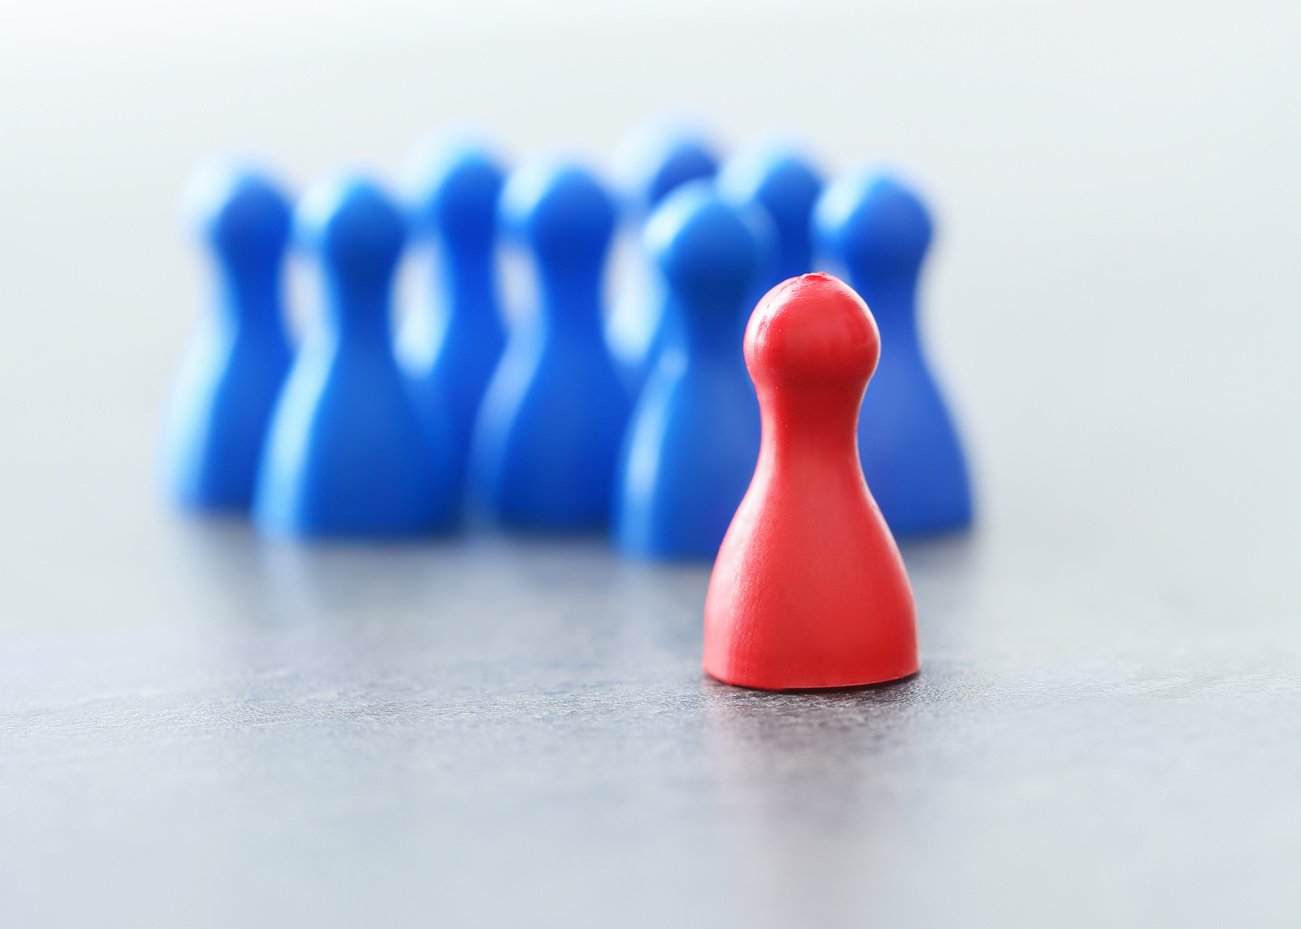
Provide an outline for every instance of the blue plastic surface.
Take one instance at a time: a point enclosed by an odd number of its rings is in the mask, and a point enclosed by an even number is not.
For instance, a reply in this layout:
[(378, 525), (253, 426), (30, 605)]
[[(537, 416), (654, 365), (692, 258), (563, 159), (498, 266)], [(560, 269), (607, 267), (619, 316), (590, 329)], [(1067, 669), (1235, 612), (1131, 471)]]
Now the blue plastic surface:
[(423, 534), (451, 527), (459, 515), (460, 483), (450, 419), (444, 436), (435, 441), (423, 423), (393, 351), (391, 317), (392, 278), (406, 235), (406, 221), (390, 198), (373, 183), (357, 176), (346, 176), (312, 190), (299, 205), (295, 232), (300, 243), (317, 258), (323, 280), (325, 311), (304, 340), (275, 412), (255, 502), (255, 518), (262, 531), (309, 537), (387, 538)]
[(475, 502), (492, 521), (517, 528), (558, 531), (597, 529), (609, 523), (615, 465), (632, 402), (610, 355), (602, 328), (602, 281), (615, 219), (612, 197), (584, 168), (560, 161), (528, 165), (509, 177), (502, 199), (504, 229), (530, 250), (537, 277), (538, 308), (512, 328), (504, 355), (485, 396), (473, 441), (470, 473)]
[(765, 215), (739, 207), (723, 199), (709, 181), (697, 181), (678, 190), (654, 213), (646, 228), (646, 247), (663, 276), (678, 337), (664, 346), (635, 408), (622, 459), (615, 532), (616, 543), (623, 553), (639, 557), (671, 559), (713, 559), (751, 479), (759, 451), (760, 425), (757, 399), (743, 360), (743, 335), (755, 281), (774, 250), (772, 231)]
[(496, 158), (482, 146), (468, 141), (456, 141), (431, 150), (418, 166), (415, 199), (414, 234), (431, 242), (435, 255), (435, 299), (418, 301), (400, 333), (399, 351), (422, 414), (436, 436), (442, 434), (444, 419), (453, 417), (459, 455), (465, 456), (483, 395), (505, 345), (495, 252), (498, 203), (505, 175)]
[(820, 173), (810, 160), (795, 148), (779, 142), (766, 142), (740, 152), (727, 161), (718, 178), (719, 189), (726, 197), (740, 203), (760, 208), (771, 218), (776, 235), (777, 246), (773, 253), (773, 260), (765, 265), (756, 283), (754, 302), (779, 282), (813, 271), (812, 221), (814, 208), (823, 186)]
[(816, 222), (821, 242), (871, 309), (881, 331), (882, 357), (863, 404), (859, 426), (859, 453), (869, 487), (896, 537), (964, 529), (972, 520), (972, 498), (964, 456), (952, 418), (924, 356), (917, 326), (916, 295), (920, 270), (932, 236), (932, 222), (919, 196), (901, 181), (887, 174), (861, 173), (839, 179), (829, 187), (817, 205)]
[(174, 391), (164, 438), (165, 470), (170, 493), (183, 508), (210, 511), (244, 511), (250, 506), (269, 419), (291, 360), (291, 345), (285, 327), (282, 298), (283, 261), (289, 230), (290, 205), (276, 183), (257, 169), (227, 164), (213, 167), (197, 176), (187, 196), (189, 212), (214, 260), (217, 296), (212, 311), (206, 314), (186, 356)]
[(608, 337), (620, 370), (634, 394), (639, 392), (654, 363), (654, 359), (664, 339), (664, 297), (660, 276), (642, 247), (641, 227), (656, 207), (672, 192), (692, 181), (714, 177), (720, 162), (711, 145), (693, 129), (664, 124), (647, 126), (629, 140), (620, 159), (622, 188), (621, 216), (634, 233), (629, 265), (614, 303), (608, 325)]

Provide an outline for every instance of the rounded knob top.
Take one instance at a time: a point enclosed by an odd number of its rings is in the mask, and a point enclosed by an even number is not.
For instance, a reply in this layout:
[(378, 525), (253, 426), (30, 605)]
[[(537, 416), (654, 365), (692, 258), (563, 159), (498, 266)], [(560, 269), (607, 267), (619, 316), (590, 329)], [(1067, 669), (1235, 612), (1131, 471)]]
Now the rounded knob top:
[(860, 173), (841, 178), (827, 188), (816, 207), (816, 224), (823, 246), (853, 270), (868, 268), (914, 268), (921, 260), (932, 236), (932, 221), (920, 197), (900, 179), (884, 173)]
[(415, 172), (415, 222), (422, 229), (434, 230), (451, 239), (490, 239), (495, 231), (499, 198), (504, 182), (504, 172), (499, 162), (487, 148), (472, 142), (463, 140), (442, 144), (430, 149), (419, 159)]
[(822, 179), (808, 159), (792, 148), (774, 143), (747, 150), (730, 160), (719, 175), (719, 187), (725, 194), (744, 203), (752, 203), (763, 207), (783, 232), (789, 231), (807, 237), (812, 210), (822, 188)]
[(514, 173), (507, 182), (502, 197), (503, 220), (510, 232), (529, 245), (543, 261), (600, 261), (614, 228), (614, 206), (610, 195), (589, 171), (575, 163), (547, 162), (527, 166)]
[(312, 188), (304, 197), (295, 218), (295, 230), (298, 241), (305, 247), (317, 253), (326, 267), (343, 276), (354, 278), (375, 278), (390, 275), (401, 253), (406, 234), (406, 220), (392, 198), (376, 183), (360, 175), (344, 175)]
[(268, 174), (252, 166), (230, 163), (220, 163), (203, 168), (192, 180), (186, 192), (186, 211), (204, 239), (218, 254), (235, 261), (261, 260), (278, 261), (283, 254), (289, 234), (291, 206), (283, 190)]
[(681, 127), (657, 125), (647, 127), (628, 142), (619, 160), (622, 185), (630, 206), (635, 212), (649, 213), (677, 188), (692, 181), (713, 177), (718, 171), (719, 161), (711, 145), (699, 134)]
[(724, 199), (709, 181), (696, 181), (684, 186), (669, 196), (648, 221), (645, 232), (645, 247), (657, 263), (671, 289), (689, 300), (739, 302), (744, 300), (755, 280), (767, 242), (760, 217)]
[(745, 337), (745, 358), (752, 377), (759, 386), (806, 384), (843, 384), (861, 389), (875, 369), (880, 353), (880, 337), (875, 323), (864, 301), (846, 284), (829, 274), (813, 273), (784, 281), (766, 294), (750, 318)]

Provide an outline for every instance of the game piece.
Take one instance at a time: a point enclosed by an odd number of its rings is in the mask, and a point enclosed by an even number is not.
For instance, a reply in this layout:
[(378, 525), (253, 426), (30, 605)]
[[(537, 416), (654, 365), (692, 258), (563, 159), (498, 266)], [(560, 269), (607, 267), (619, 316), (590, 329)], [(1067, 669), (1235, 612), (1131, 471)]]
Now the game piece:
[(663, 347), (635, 408), (625, 444), (616, 509), (615, 541), (624, 553), (641, 557), (679, 559), (713, 559), (753, 473), (760, 440), (758, 405), (743, 363), (742, 336), (754, 280), (775, 245), (766, 215), (734, 206), (721, 198), (710, 181), (695, 181), (674, 192), (652, 216), (646, 227), (646, 250), (662, 272), (668, 295), (667, 309), (681, 317), (673, 324), (683, 336)]
[(607, 326), (607, 336), (619, 368), (635, 394), (640, 390), (650, 370), (659, 344), (668, 336), (663, 330), (664, 300), (659, 276), (641, 247), (641, 227), (652, 211), (674, 190), (694, 180), (712, 178), (718, 170), (718, 159), (709, 143), (695, 130), (668, 124), (649, 124), (627, 141), (618, 160), (623, 195), (622, 211), (626, 224), (635, 232), (630, 254)]
[(171, 493), (180, 506), (193, 510), (240, 511), (249, 508), (269, 418), (291, 360), (291, 348), (285, 325), (282, 298), (282, 275), (289, 224), (290, 204), (275, 182), (256, 169), (227, 164), (214, 166), (197, 176), (187, 199), (190, 212), (214, 260), (217, 286), (216, 306), (206, 315), (187, 355), (175, 389), (165, 433), (166, 471)]
[(705, 607), (704, 670), (726, 683), (771, 690), (845, 687), (889, 681), (916, 673), (918, 664), (913, 597), (900, 553), (863, 479), (855, 448), (859, 405), (880, 353), (879, 333), (865, 304), (848, 286), (827, 274), (810, 274), (781, 283), (765, 296), (747, 323), (744, 356), (757, 390), (763, 425), (761, 451), (751, 484), (726, 534), (711, 576)]
[(443, 419), (453, 416), (458, 454), (465, 455), (483, 394), (500, 358), (505, 342), (497, 278), (496, 245), (498, 200), (504, 177), (497, 160), (482, 146), (463, 140), (428, 150), (417, 167), (415, 233), (430, 240), (435, 250), (436, 300), (421, 302), (408, 316), (399, 338), (399, 355), (410, 378), (422, 416), (430, 423), (436, 437), (444, 432)]
[(916, 317), (916, 294), (920, 269), (932, 234), (932, 223), (923, 204), (914, 192), (891, 175), (863, 173), (844, 177), (829, 187), (817, 207), (817, 223), (824, 248), (848, 273), (848, 280), (867, 301), (879, 323), (883, 346), (881, 363), (864, 403), (859, 428), (859, 447), (866, 478), (893, 532), (899, 537), (966, 528), (972, 520), (972, 504), (968, 475), (958, 435), (942, 396), (924, 357)]
[(503, 226), (531, 252), (538, 284), (539, 307), (512, 328), (505, 353), (485, 396), (472, 445), (471, 474), (476, 501), (495, 522), (519, 528), (562, 531), (598, 528), (608, 523), (616, 460), (632, 402), (609, 353), (602, 330), (602, 278), (615, 218), (611, 197), (590, 173), (575, 164), (555, 162), (528, 165), (509, 177), (502, 199)]
[(296, 239), (317, 258), (323, 280), (325, 311), (304, 340), (275, 412), (255, 499), (255, 518), (260, 528), (270, 533), (314, 537), (384, 538), (426, 533), (450, 527), (458, 517), (460, 484), (450, 427), (441, 444), (431, 441), (394, 355), (391, 326), (391, 279), (405, 240), (405, 220), (391, 200), (372, 181), (349, 175), (314, 189), (302, 200), (296, 218)]
[(738, 202), (761, 207), (771, 217), (777, 236), (775, 259), (764, 272), (756, 288), (756, 300), (779, 282), (813, 270), (812, 243), (812, 216), (814, 207), (822, 188), (822, 177), (809, 160), (796, 149), (777, 142), (768, 142), (749, 148), (728, 160), (718, 177), (719, 190), (726, 196)]

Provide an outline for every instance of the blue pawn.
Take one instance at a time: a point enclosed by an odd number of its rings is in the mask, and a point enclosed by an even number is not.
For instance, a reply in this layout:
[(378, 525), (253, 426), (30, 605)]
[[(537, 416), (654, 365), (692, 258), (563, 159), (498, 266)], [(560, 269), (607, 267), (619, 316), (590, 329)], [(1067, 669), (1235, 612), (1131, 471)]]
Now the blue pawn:
[(172, 496), (186, 509), (213, 511), (242, 511), (249, 508), (270, 416), (291, 360), (291, 349), (285, 326), (281, 290), (290, 208), (286, 197), (270, 179), (254, 170), (225, 165), (200, 175), (191, 191), (189, 204), (202, 236), (215, 259), (218, 290), (216, 312), (208, 315), (192, 344), (176, 385), (165, 434), (166, 473)]
[(417, 233), (431, 237), (436, 250), (440, 297), (433, 306), (423, 305), (409, 317), (398, 344), (422, 415), (438, 435), (448, 415), (454, 419), (458, 453), (465, 455), (482, 398), (505, 344), (495, 254), (498, 201), (504, 178), (502, 170), (488, 151), (466, 142), (436, 150), (420, 168), (416, 214)]
[[(621, 159), (621, 174), (625, 188), (623, 210), (626, 221), (638, 232), (647, 218), (669, 194), (690, 181), (714, 177), (718, 169), (718, 159), (710, 145), (697, 135), (680, 128), (649, 126), (630, 141)], [(610, 345), (622, 372), (634, 392), (639, 391), (651, 369), (660, 346), (669, 335), (665, 330), (664, 295), (659, 275), (641, 248), (639, 234), (625, 282), (617, 295), (608, 326)]]
[(817, 207), (817, 224), (824, 247), (845, 268), (850, 283), (868, 303), (880, 328), (882, 348), (880, 363), (864, 400), (859, 426), (859, 450), (867, 482), (893, 532), (899, 537), (966, 528), (972, 519), (972, 503), (966, 464), (955, 427), (923, 354), (916, 319), (916, 292), (921, 265), (932, 236), (932, 223), (919, 197), (900, 181), (887, 175), (860, 174), (839, 179), (826, 190)]
[(681, 337), (664, 347), (638, 401), (628, 433), (617, 500), (616, 541), (622, 551), (633, 556), (673, 559), (713, 559), (753, 475), (760, 443), (760, 422), (756, 395), (743, 361), (743, 336), (755, 280), (771, 249), (771, 231), (761, 224), (762, 214), (729, 204), (704, 180), (675, 191), (653, 216), (646, 228), (646, 246), (662, 273)]
[(503, 195), (503, 223), (532, 253), (538, 284), (539, 310), (513, 327), (507, 349), (486, 394), (473, 442), (470, 474), (478, 501), (495, 521), (515, 527), (540, 530), (597, 529), (608, 522), (616, 460), (630, 408), (630, 399), (612, 361), (602, 331), (601, 294), (603, 270), (614, 224), (614, 208), (608, 194), (586, 170), (567, 164), (541, 164), (524, 168), (509, 179)]
[(719, 190), (735, 202), (762, 209), (771, 219), (778, 240), (773, 259), (763, 271), (756, 287), (755, 301), (778, 283), (813, 271), (812, 220), (814, 207), (822, 189), (822, 179), (817, 169), (798, 151), (776, 143), (768, 143), (747, 150), (730, 159), (719, 174)]
[(391, 339), (391, 285), (406, 233), (404, 218), (383, 192), (367, 180), (348, 176), (315, 189), (304, 198), (296, 217), (296, 238), (318, 259), (323, 279), (326, 312), (303, 343), (273, 419), (255, 502), (255, 518), (260, 528), (270, 533), (314, 537), (386, 538), (431, 532), (454, 524), (459, 511), (459, 482), (450, 419), (440, 442), (431, 440), (398, 366)]

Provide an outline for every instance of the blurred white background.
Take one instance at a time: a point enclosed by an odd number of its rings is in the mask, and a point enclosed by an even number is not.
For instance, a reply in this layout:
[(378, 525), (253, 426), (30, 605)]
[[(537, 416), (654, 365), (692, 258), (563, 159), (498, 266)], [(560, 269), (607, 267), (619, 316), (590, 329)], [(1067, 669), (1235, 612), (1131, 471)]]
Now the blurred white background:
[[(261, 155), (299, 187), (341, 166), (361, 165), (392, 179), (421, 138), (447, 125), (476, 126), (515, 160), (540, 150), (571, 149), (604, 166), (622, 135), (648, 115), (691, 115), (728, 148), (774, 130), (804, 141), (829, 170), (884, 159), (918, 179), (938, 215), (939, 236), (924, 287), (924, 330), (975, 453), (986, 532), (1090, 540), (1087, 556), (1175, 597), (1197, 573), (1227, 574), (1200, 595), (1272, 609), (1260, 585), (1301, 548), (1279, 551), (1278, 524), (1301, 525), (1295, 358), (1301, 330), (1297, 262), (1301, 208), (1301, 6), (1288, 0), (1228, 4), (1160, 2), (606, 3), (230, 2), (212, 4), (7, 1), (0, 17), (0, 401), (4, 406), (4, 587), (21, 607), (3, 621), (32, 628), (76, 621), (60, 565), (75, 563), (82, 583), (116, 585), (155, 542), (140, 515), (160, 509), (153, 484), (157, 422), (182, 345), (207, 299), (203, 262), (182, 227), (177, 202), (193, 166), (233, 150)], [(1265, 526), (1276, 540), (1263, 552), (1240, 551)]]

